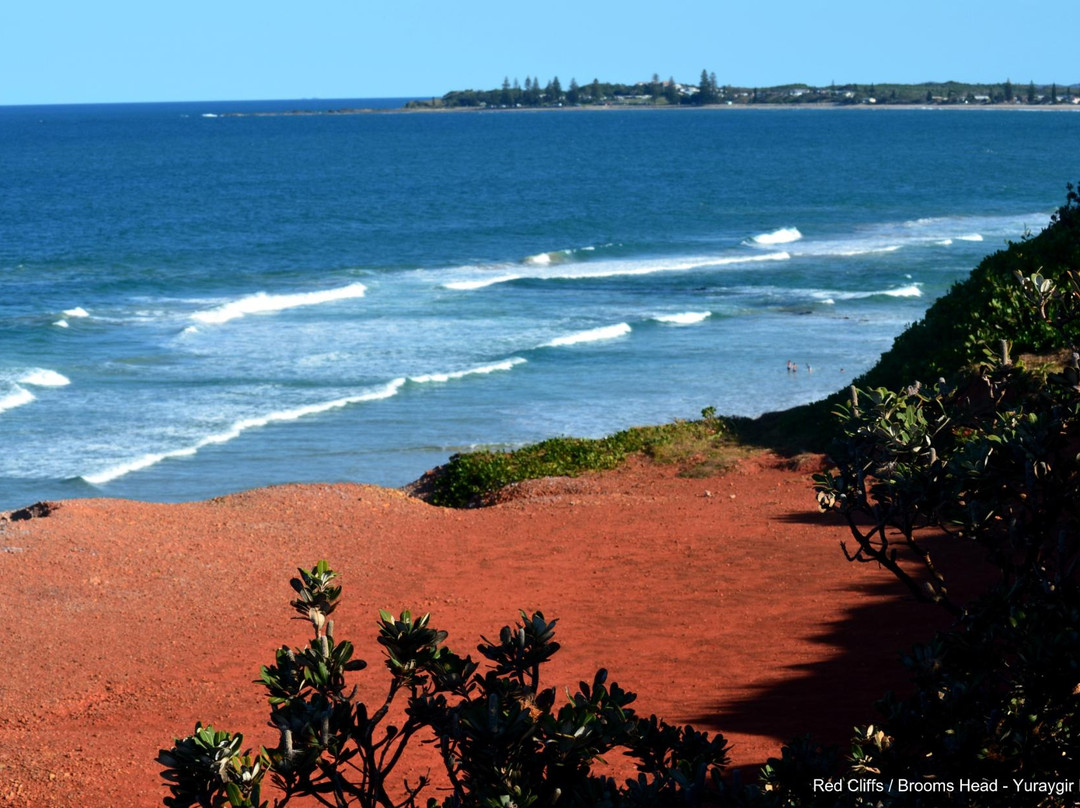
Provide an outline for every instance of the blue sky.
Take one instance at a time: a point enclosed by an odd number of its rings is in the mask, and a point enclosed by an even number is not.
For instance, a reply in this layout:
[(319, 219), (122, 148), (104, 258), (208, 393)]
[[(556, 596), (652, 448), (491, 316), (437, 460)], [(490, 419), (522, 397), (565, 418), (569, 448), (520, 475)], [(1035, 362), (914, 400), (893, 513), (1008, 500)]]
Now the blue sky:
[(638, 81), (657, 73), (693, 83), (705, 67), (723, 84), (763, 86), (800, 81), (816, 84), (939, 80), (1079, 83), (1080, 69), (1074, 57), (1074, 1), (1050, 0), (1034, 6), (998, 0), (916, 0), (902, 3), (691, 0), (656, 2), (585, 0), (522, 4), (486, 1), (455, 4), (433, 0), (259, 0), (186, 0), (174, 3), (120, 0), (3, 0), (0, 6), (0, 104), (428, 96), (454, 89), (495, 87), (505, 76), (540, 79)]

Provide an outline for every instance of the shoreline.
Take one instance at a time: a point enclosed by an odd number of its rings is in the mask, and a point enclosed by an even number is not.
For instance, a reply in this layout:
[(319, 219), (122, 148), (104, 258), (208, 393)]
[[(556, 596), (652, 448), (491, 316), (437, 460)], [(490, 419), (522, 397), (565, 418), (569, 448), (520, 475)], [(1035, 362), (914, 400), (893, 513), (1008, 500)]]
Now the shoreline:
[(319, 117), (373, 115), (516, 113), (607, 112), (621, 110), (647, 111), (740, 110), (759, 110), (766, 111), (789, 110), (887, 110), (932, 111), (947, 110), (1017, 112), (1080, 112), (1080, 105), (1067, 104), (1047, 105), (965, 104), (849, 104), (816, 103), (812, 104), (746, 104), (680, 105), (619, 104), (546, 107), (454, 107), (382, 108), (300, 109), (284, 111), (204, 113), (203, 117), (220, 118), (278, 117)]

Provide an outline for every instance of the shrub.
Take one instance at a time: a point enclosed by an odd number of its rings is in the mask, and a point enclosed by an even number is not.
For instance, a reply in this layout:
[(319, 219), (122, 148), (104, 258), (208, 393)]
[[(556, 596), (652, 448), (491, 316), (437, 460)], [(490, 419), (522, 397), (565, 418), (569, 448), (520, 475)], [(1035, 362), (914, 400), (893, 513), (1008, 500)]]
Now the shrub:
[[(856, 544), (850, 560), (880, 563), (899, 577), (918, 596), (944, 605), (959, 618), (952, 629), (915, 648), (905, 659), (917, 689), (911, 697), (883, 699), (881, 724), (859, 730), (847, 764), (834, 764), (833, 776), (873, 776), (877, 782), (914, 781), (945, 789), (928, 802), (924, 792), (873, 794), (869, 803), (853, 793), (828, 803), (814, 796), (809, 803), (786, 773), (831, 765), (804, 744), (770, 772), (769, 793), (791, 805), (1063, 805), (1058, 784), (1068, 783), (1080, 761), (1080, 655), (1080, 582), (1076, 573), (1080, 552), (1080, 365), (1074, 327), (1080, 318), (1080, 284), (1072, 273), (1064, 273), (1060, 285), (1041, 275), (1018, 276), (1014, 294), (1057, 339), (1043, 348), (1067, 348), (1065, 365), (1033, 371), (1011, 361), (1008, 341), (976, 365), (928, 389), (917, 384), (900, 391), (852, 389), (849, 403), (837, 408), (844, 439), (835, 451), (839, 471), (815, 477), (819, 503), (845, 516)], [(997, 584), (964, 608), (950, 598), (945, 575), (936, 567), (923, 538), (930, 527), (981, 552), (1001, 573)], [(997, 794), (958, 790), (961, 778), (997, 784)], [(1049, 789), (1026, 791), (1012, 781), (1049, 784)]]
[[(832, 452), (839, 471), (814, 478), (820, 504), (845, 516), (857, 545), (848, 559), (880, 563), (904, 581), (917, 596), (934, 600), (959, 615), (959, 608), (949, 600), (946, 582), (917, 533), (932, 527), (981, 546), (1008, 586), (1025, 577), (1055, 587), (1072, 576), (1080, 557), (1080, 466), (1076, 461), (1080, 444), (1080, 358), (1075, 351), (1060, 373), (1036, 373), (1012, 362), (1007, 341), (996, 356), (988, 352), (982, 363), (928, 389), (917, 383), (897, 393), (883, 388), (860, 392), (852, 387), (850, 402), (836, 408), (844, 439)], [(1064, 326), (1080, 317), (1080, 285), (1070, 272), (1063, 288), (1041, 276), (1019, 277), (1017, 285), (1030, 304), (1063, 339), (1069, 330)], [(905, 570), (904, 558), (917, 562), (925, 576), (920, 583)]]
[[(158, 756), (171, 794), (164, 803), (174, 808), (196, 805), (259, 808), (267, 774), (280, 796), (277, 807), (295, 797), (312, 796), (325, 805), (416, 806), (427, 780), (392, 788), (392, 775), (406, 748), (420, 732), (437, 747), (452, 794), (440, 804), (445, 808), (551, 805), (582, 806), (693, 806), (720, 799), (726, 793), (719, 777), (728, 757), (725, 739), (637, 715), (631, 707), (636, 696), (616, 685), (603, 669), (556, 708), (556, 689), (541, 687), (541, 670), (561, 647), (554, 639), (556, 622), (537, 612), (501, 629), (495, 641), (484, 638), (478, 649), (488, 668), (445, 647), (446, 632), (429, 627), (429, 616), (380, 614), (378, 641), (383, 647), (390, 682), (386, 698), (374, 711), (357, 699), (347, 675), (367, 667), (353, 656), (353, 644), (335, 639), (332, 614), (340, 596), (336, 573), (323, 560), (291, 582), (298, 595), (291, 605), (311, 623), (314, 635), (304, 648), (282, 647), (257, 680), (267, 691), (271, 723), (280, 733), (276, 748), (241, 752), (243, 737), (201, 726)], [(639, 775), (623, 785), (592, 771), (594, 763), (614, 751), (634, 757)], [(391, 706), (404, 699), (401, 726), (390, 725)]]

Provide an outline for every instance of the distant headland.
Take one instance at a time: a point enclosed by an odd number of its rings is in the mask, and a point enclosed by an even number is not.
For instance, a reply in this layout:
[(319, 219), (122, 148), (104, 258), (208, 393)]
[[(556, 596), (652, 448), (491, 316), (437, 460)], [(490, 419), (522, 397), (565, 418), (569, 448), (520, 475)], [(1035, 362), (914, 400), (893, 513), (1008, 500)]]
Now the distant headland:
[(377, 108), (355, 107), (209, 114), (205, 117), (260, 117), (418, 113), (423, 112), (559, 109), (739, 107), (776, 108), (927, 107), (1016, 109), (1021, 108), (1080, 109), (1080, 85), (1036, 84), (1016, 85), (1008, 79), (1000, 83), (927, 82), (915, 84), (850, 84), (819, 86), (798, 83), (767, 87), (744, 87), (719, 84), (715, 74), (703, 71), (697, 84), (683, 84), (654, 74), (651, 81), (630, 84), (601, 82), (597, 78), (582, 86), (573, 78), (565, 89), (557, 76), (543, 85), (538, 77), (526, 77), (523, 84), (517, 79), (504, 78), (500, 88), (485, 90), (452, 90), (439, 97), (409, 100), (402, 107)]
[(489, 109), (540, 108), (575, 106), (748, 106), (756, 105), (789, 106), (815, 105), (838, 106), (871, 105), (1027, 106), (1080, 105), (1080, 85), (1037, 84), (1015, 85), (1008, 78), (1004, 82), (975, 84), (950, 81), (913, 84), (850, 84), (821, 86), (791, 84), (769, 87), (742, 87), (719, 84), (715, 73), (703, 70), (697, 84), (678, 83), (672, 78), (663, 80), (655, 73), (650, 81), (629, 84), (607, 83), (596, 80), (580, 86), (573, 78), (565, 90), (557, 76), (542, 86), (540, 79), (527, 77), (523, 85), (516, 79), (504, 78), (500, 88), (487, 90), (453, 90), (436, 99), (408, 101), (406, 109), (484, 108)]

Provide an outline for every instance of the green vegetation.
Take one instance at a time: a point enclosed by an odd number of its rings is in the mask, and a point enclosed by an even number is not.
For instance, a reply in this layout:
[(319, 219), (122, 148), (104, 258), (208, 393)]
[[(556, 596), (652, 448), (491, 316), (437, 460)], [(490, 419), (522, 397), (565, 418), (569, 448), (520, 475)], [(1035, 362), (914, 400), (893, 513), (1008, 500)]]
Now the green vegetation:
[(453, 90), (438, 98), (407, 103), (407, 108), (512, 108), (613, 105), (743, 105), (766, 104), (800, 105), (811, 104), (849, 105), (945, 105), (1046, 104), (1071, 103), (1080, 93), (1079, 86), (1038, 85), (1030, 82), (1023, 96), (1017, 93), (1010, 79), (997, 83), (926, 82), (917, 84), (848, 84), (820, 87), (803, 84), (790, 84), (764, 88), (737, 87), (719, 84), (715, 73), (703, 70), (696, 84), (675, 82), (674, 76), (663, 82), (657, 73), (650, 80), (629, 84), (594, 81), (581, 86), (573, 78), (565, 92), (557, 76), (542, 85), (539, 78), (526, 76), (523, 86), (515, 79), (504, 78), (500, 88), (487, 90)]
[[(879, 705), (882, 721), (858, 733), (846, 764), (808, 755), (806, 746), (790, 753), (792, 760), (819, 766), (818, 777), (874, 775), (880, 782), (898, 778), (925, 783), (955, 784), (962, 778), (1009, 785), (1008, 793), (959, 792), (932, 804), (976, 806), (1064, 804), (1063, 793), (1025, 792), (1015, 782), (1066, 783), (1080, 760), (1080, 655), (1076, 654), (1080, 631), (1080, 361), (1080, 277), (1068, 271), (1058, 281), (1017, 271), (1007, 295), (994, 296), (1004, 311), (1016, 307), (1017, 322), (1002, 321), (1000, 348), (931, 387), (914, 384), (901, 390), (852, 388), (849, 402), (836, 408), (843, 437), (831, 453), (839, 469), (815, 477), (819, 504), (844, 516), (855, 543), (848, 560), (880, 564), (905, 583), (916, 597), (941, 605), (957, 618), (952, 629), (915, 648), (906, 659), (916, 690), (907, 698), (886, 697)], [(955, 601), (947, 572), (936, 563), (943, 543), (967, 550), (968, 566), (983, 566), (995, 574), (989, 588), (970, 604)], [(1065, 360), (1033, 357), (1014, 363), (1009, 350), (1012, 335)], [(1067, 227), (1078, 211), (1073, 191), (1051, 229)], [(790, 782), (791, 805), (815, 805)], [(915, 798), (887, 798), (882, 805), (915, 805)]]
[[(539, 806), (696, 806), (713, 803), (727, 792), (719, 776), (728, 758), (724, 738), (640, 716), (629, 706), (637, 697), (616, 685), (602, 668), (557, 708), (555, 687), (540, 688), (541, 670), (561, 647), (554, 639), (556, 622), (537, 612), (501, 629), (495, 642), (484, 637), (477, 649), (488, 665), (456, 654), (444, 645), (448, 633), (429, 627), (429, 616), (380, 612), (378, 643), (383, 646), (390, 683), (384, 702), (373, 710), (357, 699), (347, 675), (364, 669), (367, 663), (352, 659), (353, 644), (335, 639), (332, 619), (342, 589), (332, 584), (338, 574), (322, 561), (291, 582), (298, 595), (291, 605), (312, 624), (314, 635), (305, 648), (282, 647), (257, 680), (267, 691), (271, 725), (279, 730), (279, 743), (273, 750), (242, 751), (243, 736), (201, 727), (158, 755), (171, 793), (164, 803), (171, 808), (198, 806), (261, 808), (263, 788), (280, 793), (273, 805), (281, 807), (295, 798), (314, 797), (321, 805), (396, 808), (416, 806), (429, 781), (395, 782), (392, 775), (405, 749), (418, 737), (436, 746), (446, 773), (440, 786), (452, 793), (441, 802), (429, 797), (427, 808)], [(592, 770), (596, 762), (616, 751), (634, 757), (640, 776), (622, 785)]]
[(512, 483), (549, 476), (576, 476), (586, 472), (613, 469), (631, 455), (641, 453), (660, 462), (679, 464), (687, 476), (700, 476), (708, 471), (726, 468), (746, 448), (736, 440), (728, 422), (717, 417), (712, 407), (702, 411), (702, 419), (694, 421), (677, 421), (666, 425), (631, 428), (600, 439), (554, 438), (510, 452), (482, 451), (453, 455), (435, 479), (430, 499), (435, 504), (452, 507), (461, 507), (482, 504), (487, 496)]

